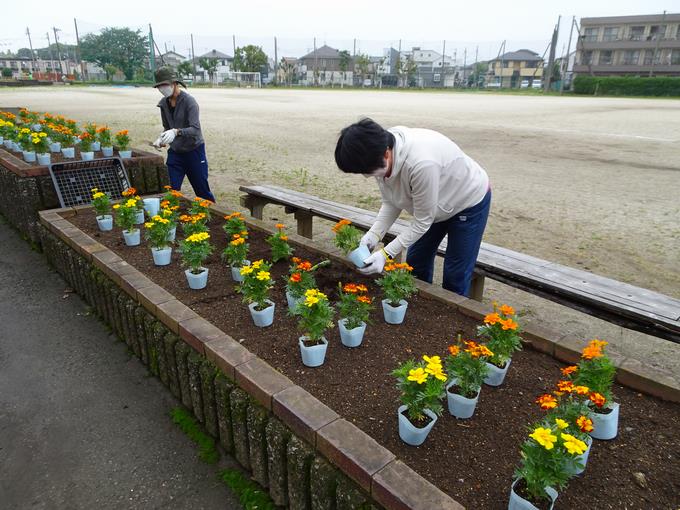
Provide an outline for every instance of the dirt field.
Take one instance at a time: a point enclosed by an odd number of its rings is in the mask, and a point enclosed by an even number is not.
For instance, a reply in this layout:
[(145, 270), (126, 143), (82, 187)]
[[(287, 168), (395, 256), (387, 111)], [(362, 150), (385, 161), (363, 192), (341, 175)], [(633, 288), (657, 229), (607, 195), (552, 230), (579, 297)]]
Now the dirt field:
[[(197, 89), (190, 91), (199, 101), (211, 170), (211, 182), (219, 199), (237, 204), (238, 184), (265, 182), (274, 183), (377, 211), (380, 202), (378, 188), (361, 177), (343, 176), (334, 165), (333, 150), (339, 129), (365, 115), (387, 126), (398, 124), (436, 129), (451, 137), (462, 149), (482, 164), (491, 177), (494, 195), (485, 241), (637, 285), (680, 298), (680, 100), (551, 97), (455, 93), (328, 90), (324, 91), (222, 90)], [(0, 90), (0, 104), (63, 113), (80, 121), (93, 120), (117, 129), (128, 128), (136, 147), (156, 138), (161, 129), (156, 103), (161, 96), (153, 89), (133, 88), (53, 88)], [(506, 301), (560, 329), (588, 338), (597, 336), (611, 341), (613, 350), (664, 368), (677, 378), (680, 373), (680, 346), (622, 329), (494, 282), (488, 282), (486, 298)], [(281, 211), (271, 207), (266, 214), (282, 218)], [(326, 225), (319, 221), (314, 228), (323, 235)]]

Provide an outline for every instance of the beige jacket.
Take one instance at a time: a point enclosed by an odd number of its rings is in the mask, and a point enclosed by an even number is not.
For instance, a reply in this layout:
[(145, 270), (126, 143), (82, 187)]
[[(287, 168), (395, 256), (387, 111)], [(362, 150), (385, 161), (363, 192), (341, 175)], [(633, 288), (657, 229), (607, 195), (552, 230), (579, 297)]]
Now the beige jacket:
[(432, 223), (447, 220), (464, 210), (477, 204), (483, 199), (489, 188), (489, 179), (484, 169), (460, 149), (453, 141), (436, 131), (398, 126), (389, 130), (395, 137), (392, 171), (388, 178), (376, 177), (382, 196), (382, 204), (375, 222), (370, 231), (382, 239), (402, 211), (406, 209), (413, 217), (410, 229), (400, 234), (384, 248), (392, 258), (416, 242), (430, 227)]

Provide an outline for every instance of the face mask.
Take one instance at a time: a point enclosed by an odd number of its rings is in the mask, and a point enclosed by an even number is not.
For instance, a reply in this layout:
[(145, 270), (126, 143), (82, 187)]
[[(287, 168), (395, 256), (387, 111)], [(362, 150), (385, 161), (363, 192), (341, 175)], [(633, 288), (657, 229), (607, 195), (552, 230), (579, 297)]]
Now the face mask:
[(376, 169), (369, 174), (366, 175), (378, 178), (382, 178), (386, 176), (388, 170), (387, 167), (388, 163), (386, 159), (383, 164), (383, 167), (379, 168)]
[(171, 85), (162, 85), (158, 87), (159, 92), (165, 97), (170, 97), (173, 93), (174, 87)]

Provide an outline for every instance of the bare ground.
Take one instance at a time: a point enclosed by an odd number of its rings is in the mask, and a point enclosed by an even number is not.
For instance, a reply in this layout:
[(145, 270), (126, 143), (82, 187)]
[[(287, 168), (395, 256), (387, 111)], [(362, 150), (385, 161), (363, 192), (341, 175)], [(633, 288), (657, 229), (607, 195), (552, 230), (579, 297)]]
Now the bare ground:
[[(339, 129), (363, 116), (369, 116), (386, 126), (398, 124), (436, 129), (449, 136), (488, 170), (495, 195), (485, 241), (680, 298), (680, 209), (680, 100), (656, 99), (548, 97), (461, 93), (325, 90), (192, 89), (191, 93), (198, 99), (211, 169), (211, 183), (221, 201), (237, 204), (240, 183), (273, 183), (374, 210), (380, 204), (378, 188), (359, 177), (345, 176), (336, 169), (332, 153)], [(161, 131), (157, 107), (159, 93), (149, 88), (55, 87), (51, 88), (0, 90), (0, 104), (63, 113), (83, 122), (91, 120), (130, 130), (134, 145), (141, 148)], [(485, 298), (509, 302), (552, 327), (587, 338), (596, 337), (609, 339), (613, 351), (654, 364), (680, 379), (680, 346), (618, 327), (489, 280)], [(317, 239), (327, 237), (326, 224), (320, 221), (314, 226)], [(269, 217), (284, 217), (281, 209), (267, 208)]]

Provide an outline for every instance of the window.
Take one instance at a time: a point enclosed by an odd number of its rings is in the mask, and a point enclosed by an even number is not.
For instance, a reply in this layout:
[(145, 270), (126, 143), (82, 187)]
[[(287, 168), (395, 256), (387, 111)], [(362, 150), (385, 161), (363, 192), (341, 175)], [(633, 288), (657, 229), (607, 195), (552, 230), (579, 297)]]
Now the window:
[(433, 82), (440, 82), (441, 76), (439, 73), (435, 73), (433, 76)]
[(503, 64), (502, 68), (509, 68), (510, 66), (510, 62), (506, 61), (504, 61)]
[(628, 50), (623, 52), (623, 65), (639, 65), (640, 50)]
[(666, 29), (666, 25), (653, 25), (650, 29), (650, 35), (648, 39), (654, 41), (658, 39), (665, 39)]
[(676, 49), (673, 49), (671, 55), (671, 65), (680, 65), (680, 50)]
[(644, 31), (645, 27), (643, 26), (632, 26), (630, 27), (629, 38), (631, 40), (642, 40), (644, 35)]
[(525, 68), (536, 68), (537, 66), (537, 62), (535, 61), (529, 61), (525, 63)]
[(617, 27), (605, 27), (604, 32), (603, 41), (614, 41), (618, 39), (618, 34), (619, 28)]
[(645, 66), (647, 66), (652, 65), (654, 53), (654, 50), (646, 50), (644, 54), (644, 60), (643, 62)]
[(598, 28), (594, 27), (590, 27), (585, 29), (584, 36), (586, 42), (596, 42), (598, 37)]
[(591, 51), (583, 51), (582, 56), (582, 65), (592, 65), (593, 61), (593, 52)]
[(600, 51), (599, 60), (599, 64), (602, 65), (611, 65), (613, 61), (613, 52), (610, 50), (602, 50), (604, 51)]

